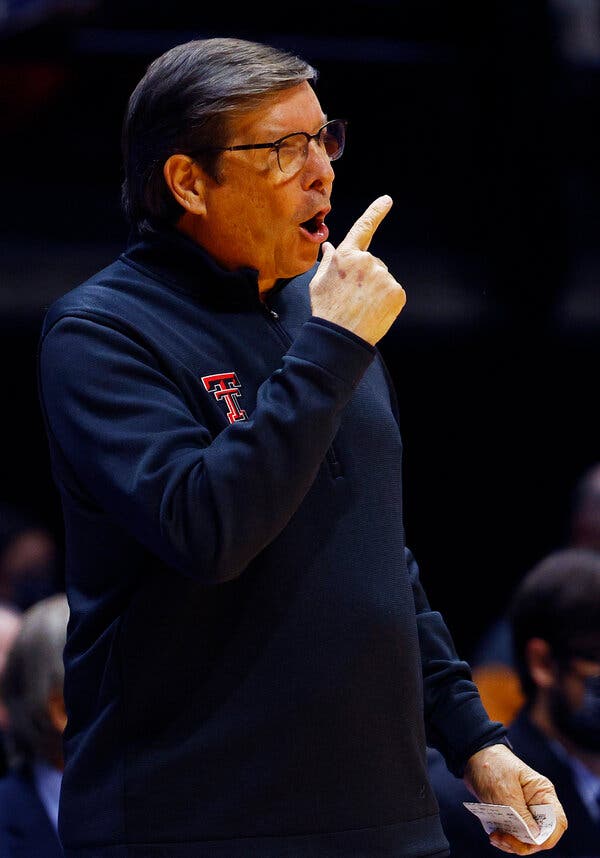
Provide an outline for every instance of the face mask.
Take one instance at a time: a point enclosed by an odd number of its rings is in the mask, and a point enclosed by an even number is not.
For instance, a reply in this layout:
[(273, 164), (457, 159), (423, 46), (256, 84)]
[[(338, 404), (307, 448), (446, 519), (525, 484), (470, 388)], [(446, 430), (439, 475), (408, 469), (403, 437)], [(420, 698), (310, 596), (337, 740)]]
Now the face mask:
[(584, 679), (584, 698), (579, 708), (574, 710), (569, 703), (560, 689), (555, 689), (551, 702), (552, 717), (556, 725), (565, 736), (582, 749), (593, 752), (600, 752), (600, 676), (595, 676)]

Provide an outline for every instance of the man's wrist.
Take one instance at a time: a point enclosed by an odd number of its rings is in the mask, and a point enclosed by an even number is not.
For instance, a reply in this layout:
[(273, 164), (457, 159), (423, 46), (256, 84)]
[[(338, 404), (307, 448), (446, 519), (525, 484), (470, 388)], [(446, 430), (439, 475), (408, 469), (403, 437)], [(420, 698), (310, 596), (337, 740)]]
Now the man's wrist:
[[(511, 753), (515, 753), (513, 747), (507, 736), (499, 737), (486, 743), (473, 752), (466, 762), (463, 773), (463, 779), (469, 784), (472, 765), (476, 765), (477, 769), (483, 761), (483, 765), (493, 765), (494, 756), (500, 753), (502, 757), (504, 751), (500, 749), (506, 747)], [(483, 751), (489, 751), (489, 754), (484, 754)]]
[(499, 744), (507, 746), (510, 750), (514, 752), (513, 746), (510, 740), (507, 735), (500, 737), (496, 737), (495, 739), (491, 740), (484, 744), (480, 747), (474, 753), (481, 750), (494, 745), (499, 745)]

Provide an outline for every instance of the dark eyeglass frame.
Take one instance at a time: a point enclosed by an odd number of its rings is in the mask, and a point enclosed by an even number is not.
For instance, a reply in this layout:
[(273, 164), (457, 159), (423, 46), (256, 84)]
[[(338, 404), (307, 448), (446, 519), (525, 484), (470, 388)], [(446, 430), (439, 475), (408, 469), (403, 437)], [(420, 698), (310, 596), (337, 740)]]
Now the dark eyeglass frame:
[(208, 146), (197, 149), (190, 153), (191, 156), (204, 151), (235, 151), (259, 149), (275, 149), (279, 168), (281, 172), (285, 174), (286, 172), (282, 167), (280, 162), (279, 155), (280, 148), (287, 139), (297, 136), (305, 136), (307, 143), (307, 150), (311, 140), (315, 140), (319, 142), (324, 130), (333, 124), (342, 126), (343, 130), (342, 135), (342, 142), (338, 150), (333, 157), (330, 156), (330, 161), (334, 161), (339, 159), (343, 153), (345, 146), (345, 133), (348, 122), (342, 119), (331, 119), (323, 125), (313, 134), (303, 131), (292, 132), (283, 136), (275, 141), (255, 144), (241, 144), (225, 147)]

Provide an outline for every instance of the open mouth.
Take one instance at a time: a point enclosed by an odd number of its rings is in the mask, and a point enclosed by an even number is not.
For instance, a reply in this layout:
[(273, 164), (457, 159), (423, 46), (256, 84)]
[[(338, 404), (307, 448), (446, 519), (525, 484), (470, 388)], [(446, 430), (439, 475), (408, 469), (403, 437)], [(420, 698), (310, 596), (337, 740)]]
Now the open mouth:
[(317, 216), (313, 216), (313, 217), (306, 221), (300, 225), (307, 231), (312, 234), (317, 233), (319, 226), (319, 221)]
[(324, 241), (328, 237), (329, 231), (323, 220), (328, 211), (322, 211), (317, 213), (310, 218), (300, 224), (301, 229), (314, 240), (319, 241)]

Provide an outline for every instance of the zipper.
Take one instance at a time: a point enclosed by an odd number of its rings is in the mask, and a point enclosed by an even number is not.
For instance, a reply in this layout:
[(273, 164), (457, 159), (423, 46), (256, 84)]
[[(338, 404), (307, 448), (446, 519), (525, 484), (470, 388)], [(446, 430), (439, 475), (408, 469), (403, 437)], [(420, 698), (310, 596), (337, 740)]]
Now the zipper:
[[(286, 346), (290, 345), (292, 341), (287, 332), (279, 320), (279, 314), (264, 301), (262, 304), (265, 313), (271, 323), (271, 327), (275, 330), (282, 341)], [(326, 455), (326, 461), (331, 477), (335, 480), (342, 476), (342, 469), (336, 453), (335, 445), (332, 443), (328, 449)]]
[(273, 309), (266, 304), (266, 302), (262, 302), (263, 311), (270, 322), (272, 327), (276, 332), (283, 343), (287, 348), (291, 343), (292, 341), (287, 332), (280, 322), (279, 319), (279, 314)]

